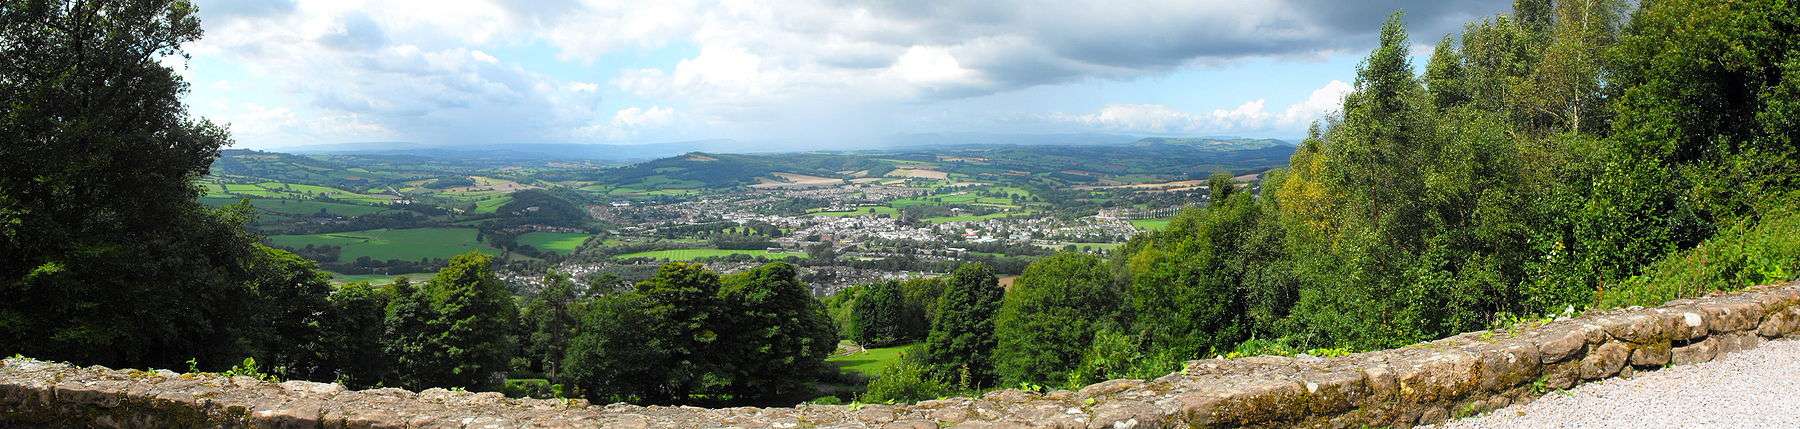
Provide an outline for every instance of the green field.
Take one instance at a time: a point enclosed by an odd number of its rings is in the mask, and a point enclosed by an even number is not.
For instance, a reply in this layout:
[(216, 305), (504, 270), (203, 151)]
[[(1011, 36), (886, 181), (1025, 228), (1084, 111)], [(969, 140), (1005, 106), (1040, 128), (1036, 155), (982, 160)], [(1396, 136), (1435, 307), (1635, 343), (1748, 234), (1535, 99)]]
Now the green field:
[(475, 240), (477, 230), (472, 228), (417, 228), (413, 229), (380, 229), (361, 231), (299, 235), (279, 235), (269, 237), (270, 242), (278, 246), (298, 248), (308, 245), (333, 245), (342, 247), (340, 261), (351, 261), (364, 256), (374, 260), (418, 260), (422, 258), (436, 258), (443, 259), (472, 250), (488, 254), (499, 254), (497, 250)]
[(435, 275), (435, 273), (379, 274), (344, 274), (332, 272), (328, 272), (332, 277), (333, 283), (340, 284), (358, 282), (367, 282), (375, 286), (385, 285), (393, 283), (394, 279), (400, 277), (406, 277), (415, 282), (426, 280)]
[(1164, 219), (1145, 219), (1131, 220), (1130, 223), (1139, 230), (1144, 231), (1158, 231), (1167, 228), (1171, 220), (1166, 218)]
[[(304, 200), (257, 198), (248, 198), (252, 205), (261, 211), (280, 215), (297, 216), (304, 216), (318, 213), (322, 210), (332, 215), (343, 216), (357, 216), (387, 211), (387, 208), (364, 205)], [(245, 198), (222, 196), (201, 197), (201, 202), (210, 206), (222, 206), (236, 203)]]
[(898, 361), (902, 352), (912, 345), (909, 344), (883, 348), (868, 349), (862, 352), (830, 357), (826, 361), (836, 366), (841, 370), (855, 372), (871, 377), (877, 376), (882, 370)]
[(576, 249), (588, 239), (589, 234), (583, 233), (539, 232), (532, 232), (519, 236), (516, 240), (518, 244), (529, 245), (540, 250), (553, 252), (561, 254), (568, 254)]
[(501, 196), (483, 199), (476, 202), (474, 213), (494, 213), (502, 206), (511, 201), (511, 197), (503, 195)]
[(809, 213), (810, 215), (836, 217), (853, 217), (883, 214), (898, 217), (899, 211), (893, 207), (883, 206), (876, 207), (865, 207), (854, 210), (840, 211), (819, 211)]
[(326, 197), (337, 200), (365, 204), (385, 204), (394, 198), (386, 195), (363, 194), (330, 187), (293, 183), (275, 182), (270, 181), (252, 184), (244, 183), (229, 183), (221, 185), (216, 183), (202, 183), (201, 186), (207, 196), (212, 197), (232, 196), (237, 197), (258, 197), (280, 199), (311, 199)]
[(713, 249), (673, 249), (671, 250), (663, 250), (639, 252), (618, 255), (614, 257), (619, 259), (640, 258), (647, 258), (674, 261), (690, 261), (701, 258), (725, 256), (737, 254), (741, 254), (772, 259), (780, 259), (790, 257), (806, 258), (806, 254), (802, 252), (771, 252), (767, 250), (735, 250)]

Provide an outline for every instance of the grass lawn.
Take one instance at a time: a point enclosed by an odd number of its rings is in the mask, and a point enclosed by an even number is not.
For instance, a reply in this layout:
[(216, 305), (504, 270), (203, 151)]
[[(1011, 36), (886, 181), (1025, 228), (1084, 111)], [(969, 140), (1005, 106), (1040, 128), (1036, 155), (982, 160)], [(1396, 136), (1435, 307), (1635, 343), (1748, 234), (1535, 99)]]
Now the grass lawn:
[(1131, 220), (1130, 223), (1139, 230), (1144, 230), (1155, 231), (1165, 229), (1170, 224), (1170, 219), (1164, 218), (1166, 219), (1145, 219)]
[(759, 256), (771, 259), (780, 259), (792, 256), (796, 257), (805, 258), (806, 254), (802, 252), (771, 252), (767, 250), (685, 249), (674, 249), (670, 250), (663, 250), (639, 252), (617, 255), (616, 259), (647, 258), (675, 261), (690, 261), (701, 258), (743, 254), (755, 257)]
[(555, 252), (561, 254), (567, 254), (573, 251), (588, 239), (589, 234), (583, 233), (539, 232), (532, 232), (517, 237), (517, 243), (531, 246), (540, 250)]
[(895, 363), (899, 360), (902, 351), (912, 345), (908, 344), (890, 347), (869, 349), (862, 352), (830, 357), (826, 361), (836, 366), (841, 370), (851, 371), (871, 377), (878, 376), (881, 370)]
[(341, 260), (353, 260), (365, 256), (375, 260), (438, 258), (443, 259), (472, 250), (488, 254), (499, 254), (498, 250), (475, 240), (477, 230), (472, 228), (417, 228), (413, 229), (381, 229), (347, 232), (300, 235), (280, 235), (268, 237), (271, 242), (279, 246), (298, 248), (308, 245), (333, 245), (342, 247)]
[(808, 213), (811, 215), (818, 216), (841, 217), (854, 217), (884, 214), (896, 217), (899, 215), (899, 211), (893, 207), (883, 206), (878, 206), (874, 207), (864, 207), (853, 210), (841, 211), (821, 211)]

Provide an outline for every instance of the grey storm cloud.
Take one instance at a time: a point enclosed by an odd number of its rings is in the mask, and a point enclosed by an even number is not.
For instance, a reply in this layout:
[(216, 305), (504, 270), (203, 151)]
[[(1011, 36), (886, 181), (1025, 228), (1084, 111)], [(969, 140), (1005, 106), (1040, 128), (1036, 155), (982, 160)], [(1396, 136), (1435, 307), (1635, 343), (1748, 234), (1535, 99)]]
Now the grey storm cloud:
[[(1370, 49), (1380, 26), (1391, 11), (1402, 10), (1414, 43), (1425, 43), (1461, 30), (1464, 23), (1510, 10), (1510, 2), (1466, 0), (1396, 0), (1378, 1), (1290, 0), (1261, 2), (1174, 1), (1170, 2), (979, 2), (911, 2), (849, 3), (845, 6), (870, 8), (880, 15), (905, 22), (906, 33), (872, 34), (870, 38), (898, 44), (917, 43), (958, 46), (957, 56), (966, 66), (984, 71), (993, 80), (997, 90), (1089, 77), (1127, 78), (1191, 64), (1212, 64), (1250, 57), (1306, 57), (1334, 51)], [(1013, 40), (1006, 44), (986, 43), (982, 40)]]

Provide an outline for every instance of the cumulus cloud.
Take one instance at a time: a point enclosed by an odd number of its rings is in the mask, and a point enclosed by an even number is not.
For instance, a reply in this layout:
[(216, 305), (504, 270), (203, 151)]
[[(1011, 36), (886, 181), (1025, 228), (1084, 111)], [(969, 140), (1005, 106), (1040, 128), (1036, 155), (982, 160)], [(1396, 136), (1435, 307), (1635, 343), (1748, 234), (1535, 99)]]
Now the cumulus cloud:
[(1252, 100), (1228, 109), (1221, 108), (1201, 113), (1194, 113), (1159, 104), (1110, 104), (1093, 113), (1083, 114), (1054, 114), (1047, 117), (1053, 123), (1076, 124), (1095, 129), (1120, 132), (1163, 134), (1225, 134), (1239, 132), (1288, 131), (1305, 126), (1316, 120), (1339, 113), (1343, 97), (1353, 89), (1342, 81), (1333, 80), (1312, 92), (1307, 99), (1289, 105), (1278, 114), (1267, 111), (1265, 99)]
[[(651, 124), (761, 124), (805, 120), (835, 120), (900, 111), (959, 119), (968, 116), (925, 108), (901, 109), (1038, 87), (1101, 80), (1129, 80), (1256, 58), (1308, 60), (1368, 47), (1388, 10), (1404, 9), (1415, 39), (1432, 40), (1472, 18), (1501, 11), (1507, 5), (1475, 0), (1384, 0), (1373, 3), (1326, 0), (1154, 0), (1126, 5), (1100, 0), (1048, 2), (1026, 0), (870, 2), (846, 0), (665, 0), (642, 2), (607, 0), (344, 0), (299, 2), (283, 0), (199, 0), (208, 36), (189, 48), (197, 57), (224, 58), (244, 66), (250, 74), (232, 80), (262, 80), (299, 103), (280, 106), (292, 115), (340, 119), (344, 122), (287, 121), (291, 126), (320, 128), (294, 134), (313, 139), (367, 132), (365, 139), (390, 138), (450, 142), (500, 142), (571, 138), (614, 139), (642, 136)], [(1057, 122), (1108, 129), (1183, 130), (1245, 130), (1295, 126), (1327, 112), (1348, 87), (1340, 82), (1299, 103), (1270, 112), (1261, 99), (1211, 111), (1184, 112), (1164, 106), (1120, 103), (1086, 115), (1061, 115)], [(508, 48), (546, 44), (559, 60), (585, 65), (604, 64), (620, 52), (680, 46), (680, 60), (570, 79), (552, 77), (507, 58)], [(601, 96), (622, 95), (630, 100), (603, 107)]]

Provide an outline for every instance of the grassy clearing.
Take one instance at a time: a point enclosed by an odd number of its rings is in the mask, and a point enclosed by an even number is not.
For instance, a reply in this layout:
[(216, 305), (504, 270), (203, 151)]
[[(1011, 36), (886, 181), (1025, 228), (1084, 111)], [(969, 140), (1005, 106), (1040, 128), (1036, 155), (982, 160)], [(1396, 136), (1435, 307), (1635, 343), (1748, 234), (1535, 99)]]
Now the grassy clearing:
[(879, 376), (880, 371), (899, 361), (901, 353), (912, 344), (891, 347), (868, 349), (862, 352), (830, 357), (826, 361), (836, 366), (841, 370), (859, 373), (869, 377)]
[(588, 239), (589, 234), (583, 233), (539, 232), (532, 232), (519, 236), (516, 241), (520, 244), (529, 245), (543, 251), (548, 251), (563, 254), (568, 254), (576, 249)]
[(701, 258), (716, 257), (740, 254), (771, 259), (780, 259), (790, 257), (806, 258), (806, 254), (802, 252), (773, 252), (766, 250), (736, 250), (714, 249), (673, 249), (630, 253), (618, 255), (614, 258), (622, 259), (637, 258), (647, 258), (671, 261), (690, 261)]
[(436, 258), (443, 259), (472, 250), (488, 254), (499, 254), (498, 250), (476, 241), (476, 228), (417, 228), (413, 229), (380, 229), (361, 231), (300, 235), (280, 235), (268, 237), (271, 242), (279, 246), (298, 248), (307, 245), (333, 245), (342, 247), (341, 260), (353, 260), (365, 256), (375, 260), (418, 260), (422, 258)]
[(1167, 218), (1162, 219), (1145, 219), (1131, 220), (1130, 223), (1140, 231), (1158, 231), (1167, 228), (1171, 220)]

